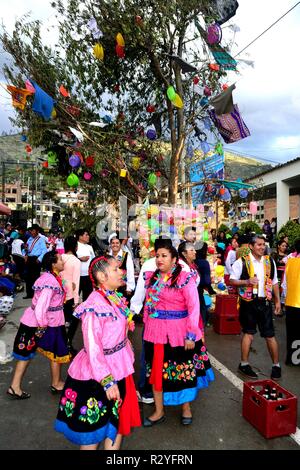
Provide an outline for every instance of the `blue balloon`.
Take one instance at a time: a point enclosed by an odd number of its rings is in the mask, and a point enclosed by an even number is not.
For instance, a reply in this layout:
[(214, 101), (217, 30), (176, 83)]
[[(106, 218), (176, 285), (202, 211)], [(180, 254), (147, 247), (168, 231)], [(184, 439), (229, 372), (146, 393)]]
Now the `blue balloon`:
[(21, 141), (25, 142), (26, 140), (27, 142), (27, 136), (26, 135), (22, 135), (21, 137)]
[(156, 131), (153, 129), (149, 129), (146, 134), (147, 138), (150, 140), (155, 140), (156, 138)]
[(111, 116), (107, 115), (106, 115), (102, 118), (105, 123), (109, 124), (113, 121), (112, 120)]
[(221, 242), (218, 242), (217, 245), (218, 247), (225, 251), (226, 247), (225, 243)]
[(200, 106), (202, 106), (202, 107), (208, 104), (209, 103), (208, 98), (204, 97), (200, 100)]
[(221, 282), (222, 283), (218, 283), (217, 287), (219, 287), (217, 288), (223, 291), (226, 290), (226, 285), (225, 284)]
[(206, 141), (202, 141), (200, 145), (202, 150), (204, 154), (208, 153), (210, 151), (210, 147), (208, 143)]
[(171, 226), (170, 224), (169, 229), (170, 234), (173, 234), (173, 236), (176, 232), (176, 227), (172, 225)]

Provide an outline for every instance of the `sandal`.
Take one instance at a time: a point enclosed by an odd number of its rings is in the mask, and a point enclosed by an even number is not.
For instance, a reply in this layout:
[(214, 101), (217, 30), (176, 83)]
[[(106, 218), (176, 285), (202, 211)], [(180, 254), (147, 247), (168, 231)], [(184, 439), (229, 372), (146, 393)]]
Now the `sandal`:
[(50, 387), (50, 391), (53, 395), (60, 394), (62, 393), (63, 389), (58, 389), (51, 385)]
[(23, 391), (22, 391), (21, 395), (17, 394), (11, 386), (10, 386), (6, 393), (13, 399), (24, 400), (22, 399), (27, 399), (31, 397), (31, 394), (27, 392)]

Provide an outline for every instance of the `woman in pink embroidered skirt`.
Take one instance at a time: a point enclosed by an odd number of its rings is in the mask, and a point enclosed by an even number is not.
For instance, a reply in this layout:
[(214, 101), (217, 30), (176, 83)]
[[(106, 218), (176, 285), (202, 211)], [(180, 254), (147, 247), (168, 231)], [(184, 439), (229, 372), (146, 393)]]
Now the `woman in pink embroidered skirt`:
[(155, 403), (155, 411), (150, 417), (144, 419), (144, 426), (148, 427), (161, 423), (165, 420), (164, 405), (182, 405), (181, 422), (184, 426), (192, 423), (192, 414), (190, 406), (190, 402), (196, 399), (199, 389), (207, 387), (210, 381), (214, 380), (214, 376), (203, 340), (203, 325), (201, 320), (198, 294), (193, 272), (184, 272), (178, 261), (177, 251), (173, 247), (159, 248), (156, 254), (156, 263), (158, 268), (154, 273), (146, 274), (147, 290), (144, 316), (145, 330), (144, 335), (146, 364), (148, 380), (152, 385)]
[(60, 393), (65, 383), (61, 380), (61, 364), (66, 363), (70, 361), (70, 355), (68, 351), (67, 340), (63, 308), (65, 294), (60, 277), (58, 275), (63, 269), (63, 263), (60, 255), (53, 251), (45, 254), (42, 262), (42, 266), (46, 271), (38, 278), (33, 287), (34, 293), (31, 306), (26, 309), (20, 321), (20, 325), (14, 343), (13, 356), (18, 360), (11, 385), (7, 391), (8, 395), (15, 399), (23, 399), (30, 398), (30, 394), (22, 390), (21, 383), (30, 361), (35, 355), (37, 351), (48, 358), (50, 360), (51, 376), (51, 385), (50, 389), (53, 394)]
[(61, 398), (55, 428), (58, 432), (62, 432), (71, 442), (80, 445), (81, 450), (96, 450), (100, 442), (104, 441), (104, 450), (118, 450), (123, 436), (129, 434), (132, 427), (141, 425), (136, 391), (132, 375), (134, 371), (133, 365), (134, 357), (127, 333), (130, 324), (128, 316), (130, 312), (122, 298), (117, 295), (115, 291), (122, 283), (122, 272), (119, 268), (119, 263), (112, 256), (96, 258), (92, 261), (89, 269), (91, 280), (96, 288), (83, 303), (76, 308), (74, 314), (81, 319), (84, 347), (76, 356), (68, 371), (68, 377)]

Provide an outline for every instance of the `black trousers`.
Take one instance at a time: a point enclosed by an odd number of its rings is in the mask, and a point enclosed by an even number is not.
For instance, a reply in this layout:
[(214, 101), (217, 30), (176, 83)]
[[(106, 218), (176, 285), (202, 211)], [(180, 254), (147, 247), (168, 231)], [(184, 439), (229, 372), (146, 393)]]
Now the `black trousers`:
[(80, 278), (79, 293), (83, 292), (82, 293), (82, 299), (84, 302), (93, 290), (92, 284), (90, 279), (89, 276), (81, 276)]
[(41, 263), (37, 262), (38, 257), (36, 256), (28, 256), (27, 261), (25, 266), (26, 268), (26, 291), (27, 297), (33, 298), (34, 292), (32, 288), (35, 282), (39, 277), (41, 272)]
[(64, 303), (64, 311), (65, 321), (69, 323), (69, 326), (67, 330), (67, 335), (69, 346), (70, 347), (72, 347), (72, 342), (78, 326), (79, 321), (80, 320), (73, 316), (73, 311), (74, 299), (70, 299)]
[(12, 257), (16, 265), (16, 270), (18, 275), (19, 274), (21, 279), (24, 279), (25, 261), (24, 257), (17, 255), (12, 255)]

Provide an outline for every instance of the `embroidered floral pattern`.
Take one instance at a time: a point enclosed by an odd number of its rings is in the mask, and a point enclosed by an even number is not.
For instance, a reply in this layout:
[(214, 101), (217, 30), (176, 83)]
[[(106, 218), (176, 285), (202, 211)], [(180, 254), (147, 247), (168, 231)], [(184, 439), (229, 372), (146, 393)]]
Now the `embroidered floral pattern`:
[(97, 401), (96, 398), (92, 397), (87, 400), (87, 404), (81, 407), (80, 409), (80, 413), (79, 420), (84, 422), (88, 422), (90, 424), (94, 424), (98, 422), (100, 418), (100, 417), (104, 416), (107, 411), (107, 407), (103, 405), (102, 401)]
[(121, 405), (121, 400), (115, 400), (112, 410), (113, 415), (117, 418), (115, 419), (119, 419), (119, 408)]
[(18, 345), (18, 349), (21, 350), (26, 349), (29, 351), (31, 351), (36, 344), (34, 335), (29, 339), (28, 340), (26, 345), (25, 341), (25, 334), (21, 335), (19, 344)]
[(65, 411), (65, 413), (67, 417), (71, 417), (73, 415), (76, 402), (77, 394), (78, 393), (74, 391), (70, 388), (69, 388), (65, 390), (65, 393), (60, 402), (60, 409), (61, 411)]
[(169, 380), (173, 381), (177, 380), (181, 380), (184, 382), (192, 380), (196, 377), (196, 373), (194, 365), (192, 361), (188, 359), (187, 363), (184, 362), (179, 364), (176, 362), (168, 360), (168, 362), (164, 362), (163, 367), (163, 380)]

